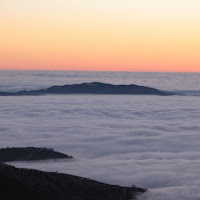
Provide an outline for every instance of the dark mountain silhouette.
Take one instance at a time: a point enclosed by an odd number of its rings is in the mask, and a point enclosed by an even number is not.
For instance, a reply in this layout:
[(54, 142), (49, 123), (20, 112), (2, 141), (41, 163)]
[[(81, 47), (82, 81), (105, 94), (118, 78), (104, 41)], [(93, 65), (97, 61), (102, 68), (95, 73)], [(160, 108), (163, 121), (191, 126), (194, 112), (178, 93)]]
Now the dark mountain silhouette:
[(71, 156), (69, 156), (59, 152), (54, 151), (53, 149), (45, 148), (27, 147), (16, 148), (12, 147), (13, 148), (4, 148), (0, 149), (0, 162), (19, 161), (27, 161), (40, 160), (49, 159), (53, 159), (60, 158), (58, 159), (70, 158), (74, 158)]
[(136, 196), (142, 193), (146, 192), (146, 189), (138, 188), (134, 186), (130, 187), (124, 187), (113, 185), (106, 184), (91, 180), (87, 178), (80, 177), (66, 174), (51, 172), (45, 172), (37, 170), (29, 169), (24, 169), (18, 168), (5, 164), (1, 163), (6, 161), (27, 160), (32, 160), (54, 158), (72, 158), (72, 157), (55, 151), (52, 149), (44, 148), (26, 147), (21, 148), (8, 148), (0, 149), (0, 195), (0, 199), (9, 200), (13, 199), (28, 200), (42, 200), (46, 199), (51, 200), (96, 200), (132, 200), (136, 199)]
[(56, 94), (105, 94), (130, 95), (167, 95), (166, 93), (157, 89), (149, 87), (134, 85), (135, 84), (125, 85), (117, 85), (109, 84), (98, 82), (91, 82), (93, 83), (88, 83), (76, 84), (60, 86), (53, 86), (49, 88), (45, 89), (27, 91), (25, 90), (14, 93), (4, 92), (0, 92), (0, 96), (11, 96), (30, 95), (35, 95)]
[(43, 172), (38, 170), (26, 169), (22, 169), (16, 168), (6, 164), (0, 163), (0, 198), (6, 200), (16, 199), (25, 200), (64, 200), (132, 200), (136, 199), (136, 196), (146, 191), (145, 189), (134, 187), (124, 187), (113, 185), (106, 184), (95, 181), (89, 179), (66, 174), (57, 173), (53, 172)]

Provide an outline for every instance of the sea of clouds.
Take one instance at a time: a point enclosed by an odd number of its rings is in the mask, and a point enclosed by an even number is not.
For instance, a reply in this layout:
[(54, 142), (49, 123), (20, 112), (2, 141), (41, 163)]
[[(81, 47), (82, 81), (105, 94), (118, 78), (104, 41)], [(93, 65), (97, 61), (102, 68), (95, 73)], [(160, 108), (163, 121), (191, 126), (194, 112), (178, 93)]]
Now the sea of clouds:
[(25, 146), (50, 147), (70, 155), (74, 156), (75, 160), (54, 160), (34, 162), (16, 162), (11, 164), (19, 167), (34, 168), (42, 170), (62, 172), (86, 177), (107, 183), (123, 185), (129, 186), (134, 185), (150, 189), (147, 193), (140, 198), (140, 200), (200, 200), (200, 192), (199, 188), (200, 182), (200, 108), (199, 97), (191, 96), (167, 96), (162, 97), (158, 96), (94, 95), (48, 95), (46, 96), (0, 97), (0, 147), (15, 146)]

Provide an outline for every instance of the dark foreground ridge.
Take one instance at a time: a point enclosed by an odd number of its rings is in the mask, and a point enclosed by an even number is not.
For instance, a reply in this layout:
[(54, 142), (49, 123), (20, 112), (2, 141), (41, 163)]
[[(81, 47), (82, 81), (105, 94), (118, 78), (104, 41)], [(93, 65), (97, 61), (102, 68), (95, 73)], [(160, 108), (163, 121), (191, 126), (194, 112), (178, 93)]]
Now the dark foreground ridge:
[(91, 82), (93, 83), (88, 83), (76, 84), (60, 86), (53, 86), (49, 88), (45, 89), (27, 91), (25, 90), (14, 93), (4, 92), (0, 92), (0, 96), (13, 96), (32, 95), (36, 95), (55, 94), (110, 94), (127, 95), (125, 94), (134, 95), (169, 95), (164, 92), (154, 88), (142, 86), (134, 85), (135, 84), (127, 85), (117, 85), (109, 84), (98, 82)]
[(6, 148), (0, 149), (0, 162), (19, 161), (27, 161), (40, 160), (49, 159), (53, 159), (60, 158), (58, 159), (65, 158), (74, 158), (71, 156), (69, 156), (59, 152), (57, 152), (52, 149), (44, 148), (27, 147), (24, 147), (20, 148)]
[(146, 190), (140, 188), (132, 187), (123, 187), (112, 185), (105, 184), (101, 183), (88, 179), (70, 175), (58, 173), (48, 172), (44, 172), (36, 170), (24, 169), (20, 169), (4, 164), (0, 163), (0, 199), (2, 196), (4, 200), (18, 199), (23, 200), (46, 200), (44, 199), (53, 200), (116, 200), (127, 200), (136, 199), (136, 196), (141, 193), (144, 193)]

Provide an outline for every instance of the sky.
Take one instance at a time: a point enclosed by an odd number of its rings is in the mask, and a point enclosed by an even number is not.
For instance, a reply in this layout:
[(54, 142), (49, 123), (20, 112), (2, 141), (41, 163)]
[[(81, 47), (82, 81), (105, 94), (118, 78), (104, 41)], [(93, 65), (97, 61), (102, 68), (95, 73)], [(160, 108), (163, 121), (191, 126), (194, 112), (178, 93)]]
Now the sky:
[(199, 15), (200, 4), (200, 0), (100, 0), (14, 0), (0, 0), (0, 69), (44, 70), (83, 70), (106, 71), (157, 71), (180, 72), (200, 72), (200, 13)]

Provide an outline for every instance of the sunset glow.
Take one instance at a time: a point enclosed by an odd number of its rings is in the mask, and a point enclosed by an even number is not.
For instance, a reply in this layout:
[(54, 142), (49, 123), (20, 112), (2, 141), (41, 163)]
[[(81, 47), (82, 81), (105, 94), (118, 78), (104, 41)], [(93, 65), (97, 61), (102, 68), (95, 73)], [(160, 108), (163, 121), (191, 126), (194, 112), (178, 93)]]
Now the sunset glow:
[(59, 0), (1, 0), (0, 3), (0, 69), (51, 70), (87, 70), (120, 71), (159, 71), (192, 72), (200, 72), (200, 0), (194, 0), (120, 0)]

